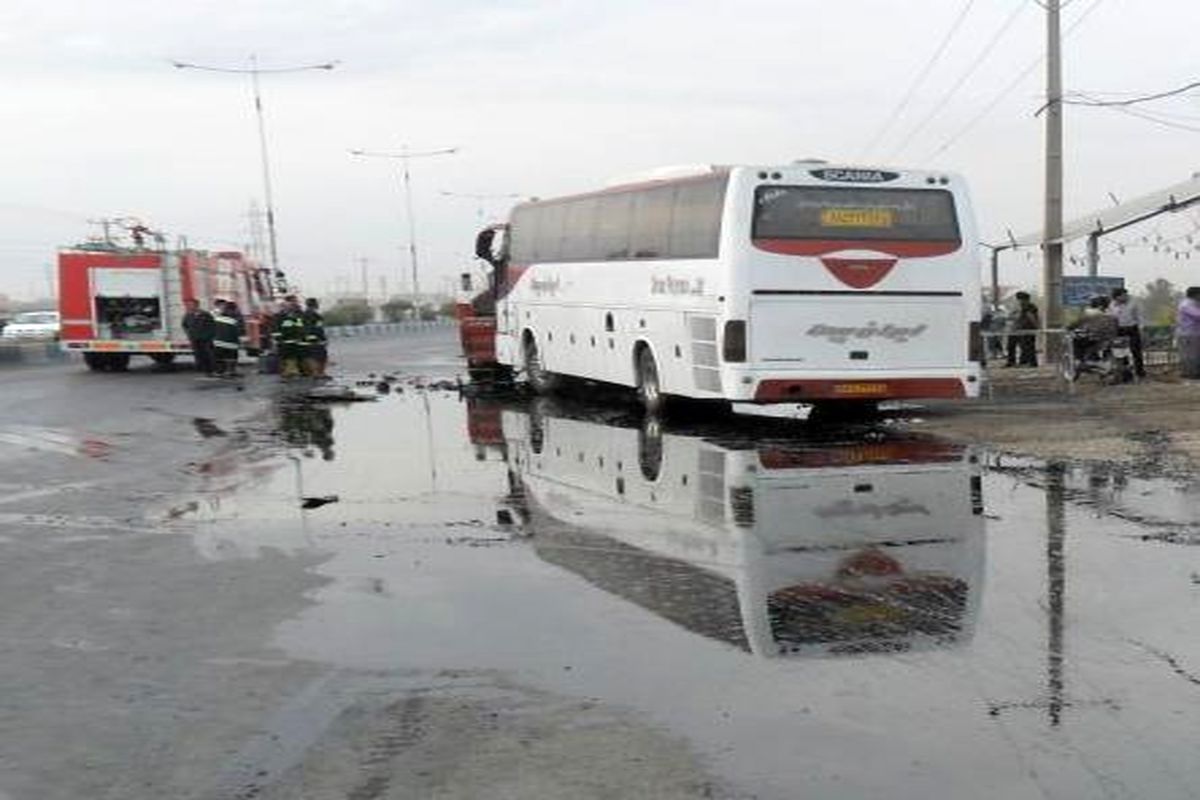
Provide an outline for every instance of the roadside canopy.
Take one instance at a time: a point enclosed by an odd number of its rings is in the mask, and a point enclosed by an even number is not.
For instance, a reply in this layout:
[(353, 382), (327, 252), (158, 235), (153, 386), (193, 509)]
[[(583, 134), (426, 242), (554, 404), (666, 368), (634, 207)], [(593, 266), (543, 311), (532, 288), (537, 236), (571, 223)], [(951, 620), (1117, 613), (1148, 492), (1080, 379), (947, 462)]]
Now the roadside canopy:
[[(1095, 234), (1109, 233), (1167, 212), (1181, 210), (1200, 201), (1200, 172), (1190, 179), (1103, 210), (1087, 214), (1064, 224), (1061, 242), (1067, 242)], [(1035, 246), (1043, 244), (1043, 232), (1035, 231), (1015, 238), (1011, 244), (1015, 247)]]

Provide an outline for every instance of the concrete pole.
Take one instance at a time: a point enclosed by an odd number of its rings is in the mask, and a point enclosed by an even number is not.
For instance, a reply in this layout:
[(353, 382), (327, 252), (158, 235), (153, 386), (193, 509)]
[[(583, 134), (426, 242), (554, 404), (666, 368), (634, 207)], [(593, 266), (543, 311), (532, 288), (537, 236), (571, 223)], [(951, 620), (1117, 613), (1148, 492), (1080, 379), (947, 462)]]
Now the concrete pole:
[[(1060, 0), (1047, 0), (1047, 87), (1046, 110), (1044, 237), (1043, 243), (1044, 257), (1043, 286), (1044, 328), (1060, 328), (1063, 323), (1062, 292), (1063, 258), (1063, 144)], [(1048, 338), (1046, 352), (1047, 358), (1057, 359), (1061, 342), (1053, 338)]]
[(1099, 244), (1099, 233), (1091, 233), (1087, 239), (1087, 253), (1088, 277), (1097, 277), (1100, 259)]
[(989, 249), (991, 249), (991, 289), (992, 293), (991, 302), (991, 306), (994, 312), (998, 312), (1000, 307), (999, 294), (999, 278), (998, 261), (1001, 248), (994, 246)]
[(251, 67), (249, 71), (251, 76), (260, 147), (261, 166), (265, 197), (269, 253), (273, 281), (278, 282), (279, 269), (272, 186), (268, 152), (268, 145), (259, 80), (259, 70), (256, 54), (251, 54)]

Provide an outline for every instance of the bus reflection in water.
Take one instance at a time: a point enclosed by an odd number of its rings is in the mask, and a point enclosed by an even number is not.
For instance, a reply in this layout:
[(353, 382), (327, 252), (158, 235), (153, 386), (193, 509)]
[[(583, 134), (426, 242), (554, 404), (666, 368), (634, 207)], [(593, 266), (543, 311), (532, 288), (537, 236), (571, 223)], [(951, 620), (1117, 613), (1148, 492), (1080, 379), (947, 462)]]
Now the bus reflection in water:
[(535, 412), (476, 407), (474, 431), (491, 431), (491, 443), (506, 454), (513, 490), (510, 498), (533, 534), (531, 542), (540, 558), (690, 631), (762, 656), (833, 655), (910, 651), (953, 646), (971, 638), (982, 586), (985, 551), (979, 470), (972, 455), (958, 447), (923, 439), (820, 447), (795, 441), (749, 442), (602, 424), (572, 417), (552, 408)]

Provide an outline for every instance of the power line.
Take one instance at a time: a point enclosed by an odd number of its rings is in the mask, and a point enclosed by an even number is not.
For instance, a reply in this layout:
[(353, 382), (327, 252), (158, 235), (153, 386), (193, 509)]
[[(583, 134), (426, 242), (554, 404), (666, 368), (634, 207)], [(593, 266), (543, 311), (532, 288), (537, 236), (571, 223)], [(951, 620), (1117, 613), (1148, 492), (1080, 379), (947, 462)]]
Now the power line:
[[(1007, 84), (974, 116), (963, 126), (953, 134), (936, 150), (924, 161), (929, 161), (939, 156), (948, 150), (985, 118), (1036, 69), (1046, 60), (1044, 54), (1031, 61), (1012, 81)], [(1105, 0), (1093, 0), (1092, 4), (1082, 12), (1066, 29), (1064, 38), (1069, 37)]]
[(1200, 132), (1200, 127), (1172, 121), (1152, 114), (1147, 112), (1125, 107), (1115, 106), (1100, 106), (1111, 110), (1148, 121), (1165, 127), (1193, 132)]
[(958, 31), (976, 0), (967, 0), (948, 31), (930, 58), (918, 73), (905, 93), (884, 123), (861, 152), (860, 160), (872, 151), (885, 134), (889, 131), (930, 73), (932, 69), (943, 54)]
[(1200, 80), (1175, 89), (1148, 95), (1144, 95), (1123, 100), (1114, 100), (1106, 101), (1083, 95), (1087, 100), (1063, 100), (1064, 103), (1076, 105), (1111, 107), (1123, 107), (1179, 95), (1200, 87)]
[(1026, 2), (1021, 2), (1014, 9), (965, 71), (929, 112), (909, 133), (889, 155), (889, 160), (900, 154), (918, 134), (943, 110), (958, 91), (985, 61), (1027, 6)]

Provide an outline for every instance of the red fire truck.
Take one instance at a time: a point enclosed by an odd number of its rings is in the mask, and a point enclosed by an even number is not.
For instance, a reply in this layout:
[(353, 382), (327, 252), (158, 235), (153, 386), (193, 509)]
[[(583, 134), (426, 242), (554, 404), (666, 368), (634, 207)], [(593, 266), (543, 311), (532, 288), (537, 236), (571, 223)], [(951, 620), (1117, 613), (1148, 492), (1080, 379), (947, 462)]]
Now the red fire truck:
[(82, 352), (89, 369), (100, 371), (124, 371), (134, 355), (144, 355), (161, 364), (170, 364), (178, 354), (190, 355), (190, 345), (182, 326), (185, 300), (196, 299), (202, 308), (211, 310), (215, 299), (234, 300), (246, 320), (246, 349), (254, 354), (266, 328), (275, 288), (268, 271), (237, 251), (208, 252), (182, 246), (169, 250), (164, 237), (139, 226), (130, 228), (129, 242), (107, 233), (103, 238), (60, 250), (58, 261), (62, 348), (69, 352)]

